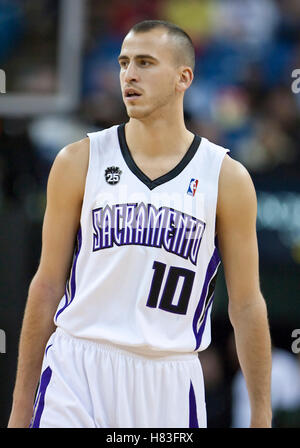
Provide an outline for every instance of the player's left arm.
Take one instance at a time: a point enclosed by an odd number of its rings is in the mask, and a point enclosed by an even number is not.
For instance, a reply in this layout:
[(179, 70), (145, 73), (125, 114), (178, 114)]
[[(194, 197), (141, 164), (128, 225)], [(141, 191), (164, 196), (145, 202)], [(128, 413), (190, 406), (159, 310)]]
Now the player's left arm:
[(270, 427), (272, 418), (271, 405), (271, 342), (268, 321), (266, 304), (260, 289), (259, 274), (259, 260), (256, 229), (257, 201), (254, 186), (248, 171), (238, 162), (226, 155), (220, 172), (216, 227), (220, 252), (224, 269), (225, 277), (229, 300), (229, 317), (234, 330), (238, 358), (246, 381), (251, 407), (251, 427)]

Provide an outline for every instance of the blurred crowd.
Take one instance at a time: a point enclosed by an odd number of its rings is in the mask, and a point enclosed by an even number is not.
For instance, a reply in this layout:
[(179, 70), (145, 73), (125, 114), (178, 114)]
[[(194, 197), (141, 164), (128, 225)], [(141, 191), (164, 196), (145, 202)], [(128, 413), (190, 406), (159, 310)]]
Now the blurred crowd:
[[(162, 19), (176, 23), (191, 35), (196, 49), (195, 79), (185, 98), (185, 113), (187, 128), (231, 150), (231, 155), (247, 167), (254, 179), (267, 176), (284, 181), (300, 185), (300, 95), (292, 91), (292, 72), (300, 66), (300, 0), (111, 0), (107, 2), (96, 0), (84, 0), (84, 37), (82, 55), (80, 102), (76, 109), (65, 114), (21, 117), (0, 115), (0, 211), (16, 205), (22, 206), (30, 220), (40, 222), (44, 211), (45, 187), (50, 166), (57, 152), (65, 145), (86, 136), (86, 132), (110, 126), (127, 120), (119, 88), (119, 69), (117, 58), (124, 35), (133, 24), (144, 19)], [(0, 0), (0, 67), (5, 69), (7, 77), (7, 93), (54, 93), (58, 85), (57, 59), (60, 0)], [(201, 354), (207, 390), (207, 401), (210, 427), (247, 425), (249, 407), (230, 332), (228, 338)], [(274, 383), (272, 391), (277, 426), (300, 426), (300, 360), (288, 351), (275, 348)], [(222, 344), (226, 344), (226, 350), (222, 351)]]
[[(195, 45), (197, 59), (194, 82), (186, 95), (185, 104), (187, 126), (193, 131), (229, 148), (233, 157), (241, 161), (256, 176), (268, 173), (297, 178), (300, 166), (299, 127), (300, 94), (292, 93), (292, 71), (300, 67), (300, 3), (296, 0), (140, 0), (100, 2), (96, 0), (85, 0), (84, 26), (85, 32), (82, 54), (81, 101), (76, 110), (62, 117), (35, 117), (24, 123), (12, 122), (0, 116), (0, 140), (9, 140), (14, 131), (17, 139), (24, 131), (26, 143), (43, 158), (51, 161), (60, 147), (71, 140), (85, 136), (86, 130), (94, 127), (98, 129), (125, 120), (126, 116), (120, 93), (117, 58), (123, 37), (133, 24), (143, 19), (156, 18), (172, 21), (185, 29), (191, 36)], [(30, 1), (0, 0), (0, 67), (5, 67), (7, 74), (7, 91), (26, 93), (52, 93), (57, 86), (57, 60), (59, 13), (59, 0)], [(0, 161), (2, 193), (7, 191), (10, 176), (17, 180), (16, 173), (10, 174), (11, 164), (6, 145), (1, 143)], [(16, 196), (19, 192), (17, 187), (8, 193)], [(25, 166), (22, 161), (22, 174)], [(12, 166), (18, 165), (17, 159)]]

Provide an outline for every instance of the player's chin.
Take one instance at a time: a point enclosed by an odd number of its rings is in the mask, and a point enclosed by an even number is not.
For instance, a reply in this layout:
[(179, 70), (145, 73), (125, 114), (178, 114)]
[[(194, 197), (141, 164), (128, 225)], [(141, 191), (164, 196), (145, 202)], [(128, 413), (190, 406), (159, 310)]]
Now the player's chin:
[(140, 108), (134, 107), (128, 107), (126, 108), (129, 118), (132, 118), (141, 119), (147, 116), (148, 115), (146, 111)]

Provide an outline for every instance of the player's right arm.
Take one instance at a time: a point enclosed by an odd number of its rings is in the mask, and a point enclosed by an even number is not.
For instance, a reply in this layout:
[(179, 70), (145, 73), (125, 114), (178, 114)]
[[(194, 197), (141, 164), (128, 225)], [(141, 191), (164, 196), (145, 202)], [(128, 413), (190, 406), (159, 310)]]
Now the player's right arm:
[(64, 293), (66, 281), (69, 275), (77, 232), (79, 226), (89, 155), (89, 139), (87, 138), (67, 146), (60, 151), (53, 164), (49, 175), (47, 189), (47, 201), (42, 232), (42, 248), (40, 261), (38, 269), (30, 284), (20, 338), (17, 371), (11, 415), (7, 427), (28, 427), (32, 416), (34, 398), (40, 374), (45, 346), (50, 336), (55, 329), (53, 318), (60, 300)]

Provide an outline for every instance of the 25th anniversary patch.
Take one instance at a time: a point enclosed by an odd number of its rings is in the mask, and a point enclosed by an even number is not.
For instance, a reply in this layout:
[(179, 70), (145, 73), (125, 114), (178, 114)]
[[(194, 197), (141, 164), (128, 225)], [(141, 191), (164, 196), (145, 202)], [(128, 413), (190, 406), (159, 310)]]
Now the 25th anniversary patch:
[(106, 168), (105, 172), (105, 176), (106, 182), (112, 185), (114, 185), (118, 183), (120, 179), (122, 172), (119, 167), (113, 166), (111, 167)]

